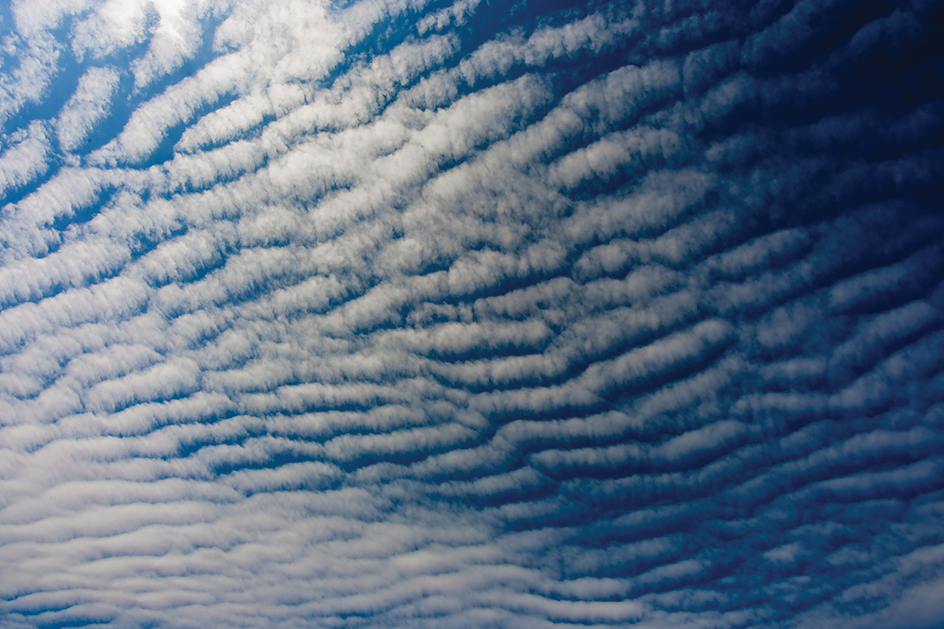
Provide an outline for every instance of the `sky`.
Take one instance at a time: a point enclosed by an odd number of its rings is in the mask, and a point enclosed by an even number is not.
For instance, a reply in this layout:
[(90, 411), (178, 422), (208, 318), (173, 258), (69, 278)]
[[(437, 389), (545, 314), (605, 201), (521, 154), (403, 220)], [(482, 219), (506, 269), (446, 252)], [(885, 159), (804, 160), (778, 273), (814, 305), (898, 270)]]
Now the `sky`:
[(930, 629), (944, 624), (944, 14), (940, 0), (519, 0), (15, 0), (0, 7), (0, 628), (550, 628), (557, 627)]

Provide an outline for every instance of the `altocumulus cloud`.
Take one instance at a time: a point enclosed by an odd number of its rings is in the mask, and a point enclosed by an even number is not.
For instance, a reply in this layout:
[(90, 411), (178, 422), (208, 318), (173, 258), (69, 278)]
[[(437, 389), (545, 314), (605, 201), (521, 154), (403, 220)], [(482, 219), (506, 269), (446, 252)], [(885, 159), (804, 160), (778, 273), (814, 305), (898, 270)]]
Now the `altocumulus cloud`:
[(113, 627), (934, 627), (944, 623), (944, 149), (944, 6), (932, 0), (685, 0), (670, 2), (415, 0), (19, 0), (0, 16), (0, 627)]

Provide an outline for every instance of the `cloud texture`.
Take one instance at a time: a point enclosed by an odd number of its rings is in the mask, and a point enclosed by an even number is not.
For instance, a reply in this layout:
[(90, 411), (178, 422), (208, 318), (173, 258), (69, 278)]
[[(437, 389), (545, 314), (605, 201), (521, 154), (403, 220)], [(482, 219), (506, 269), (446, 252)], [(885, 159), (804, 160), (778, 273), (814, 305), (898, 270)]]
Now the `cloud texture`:
[(0, 20), (0, 627), (39, 627), (932, 627), (944, 622), (944, 273), (944, 223), (939, 190), (944, 173), (944, 11), (938, 2), (910, 1), (615, 2), (144, 0), (20, 0)]

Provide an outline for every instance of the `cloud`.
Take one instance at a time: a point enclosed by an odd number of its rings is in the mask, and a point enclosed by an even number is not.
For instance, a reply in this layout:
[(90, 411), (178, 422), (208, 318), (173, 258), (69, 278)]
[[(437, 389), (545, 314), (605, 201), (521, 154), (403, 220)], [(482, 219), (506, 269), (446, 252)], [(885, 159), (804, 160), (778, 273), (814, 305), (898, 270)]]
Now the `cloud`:
[(0, 80), (0, 433), (0, 614), (10, 626), (464, 627), (638, 626), (643, 627), (934, 626), (942, 610), (929, 602), (940, 582), (942, 422), (942, 222), (933, 188), (940, 173), (940, 84), (933, 79), (931, 8), (917, 4), (853, 11), (844, 3), (809, 0), (785, 5), (564, 3), (503, 5), (477, 1), (234, 2), (19, 2), (4, 20)]
[(99, 68), (95, 67), (86, 72), (79, 80), (75, 93), (71, 96), (58, 120), (57, 130), (60, 147), (64, 152), (71, 152), (79, 148), (94, 128), (108, 113), (111, 100), (118, 86), (120, 76), (114, 68)]
[(36, 178), (44, 174), (48, 167), (47, 162), (51, 148), (47, 135), (47, 131), (41, 123), (33, 123), (25, 132), (17, 133), (12, 139), (11, 146), (0, 157), (0, 195), (5, 195), (32, 182)]

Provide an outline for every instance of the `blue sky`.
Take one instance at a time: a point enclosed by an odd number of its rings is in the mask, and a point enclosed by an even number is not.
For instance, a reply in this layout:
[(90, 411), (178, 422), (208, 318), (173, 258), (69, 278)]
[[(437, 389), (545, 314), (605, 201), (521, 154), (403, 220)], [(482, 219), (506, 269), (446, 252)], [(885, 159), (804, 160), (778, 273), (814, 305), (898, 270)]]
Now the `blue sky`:
[(757, 627), (931, 628), (944, 624), (944, 147), (944, 7), (933, 1), (602, 2), (463, 0), (24, 0), (0, 10), (0, 627), (487, 628), (609, 627), (719, 629)]

